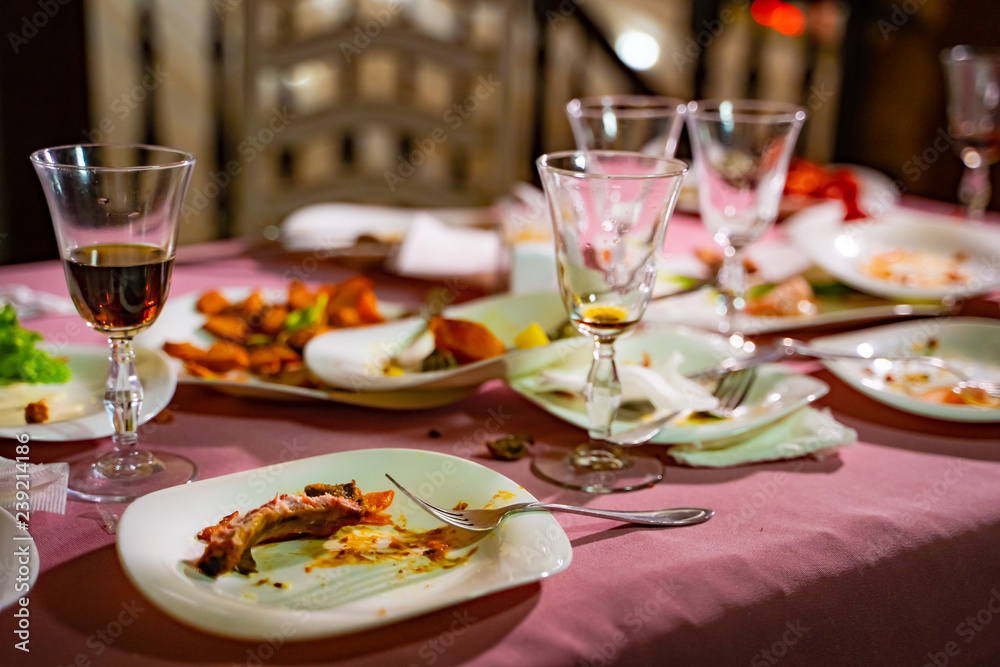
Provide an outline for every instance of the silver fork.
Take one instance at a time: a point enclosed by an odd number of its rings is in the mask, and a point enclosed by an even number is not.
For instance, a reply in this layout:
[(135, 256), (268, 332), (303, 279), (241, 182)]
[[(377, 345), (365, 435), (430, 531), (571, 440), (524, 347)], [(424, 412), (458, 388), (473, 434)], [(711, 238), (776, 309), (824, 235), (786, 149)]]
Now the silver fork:
[[(723, 375), (712, 394), (719, 399), (719, 407), (710, 413), (725, 418), (730, 418), (745, 399), (757, 374), (757, 367), (752, 367)], [(675, 411), (656, 419), (644, 422), (630, 429), (613, 434), (607, 439), (612, 443), (622, 446), (629, 446), (641, 444), (651, 439), (668, 423), (676, 417), (682, 411)]]
[(980, 389), (990, 396), (996, 398), (1000, 398), (1000, 382), (984, 381), (973, 381), (962, 381), (955, 385), (961, 389), (967, 388), (976, 389)]
[(749, 368), (725, 374), (720, 380), (713, 393), (719, 400), (719, 407), (710, 412), (724, 418), (731, 418), (735, 411), (744, 401), (751, 387), (757, 376), (758, 368), (754, 366)]
[(795, 339), (783, 338), (767, 346), (761, 347), (748, 356), (730, 358), (718, 364), (688, 376), (692, 379), (706, 379), (754, 367), (758, 365), (787, 359), (796, 355), (823, 360), (854, 360), (871, 362), (877, 359), (885, 359), (894, 363), (911, 363), (934, 367), (952, 374), (962, 381), (970, 380), (967, 374), (955, 365), (937, 357), (918, 355), (874, 355), (866, 356), (856, 352), (842, 350), (838, 351), (823, 349)]
[(520, 503), (496, 509), (446, 510), (435, 506), (414, 495), (386, 473), (387, 478), (402, 492), (422, 508), (443, 522), (463, 529), (475, 531), (487, 531), (496, 527), (508, 515), (533, 511), (559, 511), (651, 526), (670, 527), (693, 525), (709, 520), (714, 514), (714, 510), (698, 508), (676, 508), (640, 511), (627, 511), (605, 510), (558, 504), (536, 502)]

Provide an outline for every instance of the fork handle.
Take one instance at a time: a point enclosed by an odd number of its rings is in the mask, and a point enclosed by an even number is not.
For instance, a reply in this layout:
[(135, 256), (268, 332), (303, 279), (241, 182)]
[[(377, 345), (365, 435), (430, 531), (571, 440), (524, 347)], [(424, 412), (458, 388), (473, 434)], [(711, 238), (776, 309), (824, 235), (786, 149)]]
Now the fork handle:
[(657, 510), (635, 511), (629, 511), (607, 510), (548, 503), (526, 503), (514, 512), (536, 511), (540, 510), (557, 511), (645, 525), (662, 526), (680, 526), (697, 524), (706, 521), (712, 517), (714, 512), (708, 509), (694, 508), (674, 508)]

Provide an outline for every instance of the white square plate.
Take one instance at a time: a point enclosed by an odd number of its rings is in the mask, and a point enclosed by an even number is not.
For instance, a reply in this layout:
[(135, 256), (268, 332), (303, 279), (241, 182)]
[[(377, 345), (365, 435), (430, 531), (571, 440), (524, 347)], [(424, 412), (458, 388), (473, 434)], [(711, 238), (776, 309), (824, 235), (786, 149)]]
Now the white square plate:
[[(127, 576), (154, 605), (180, 622), (214, 635), (258, 641), (280, 633), (284, 641), (299, 641), (345, 634), (390, 623), (541, 579), (566, 569), (572, 556), (569, 540), (557, 522), (548, 513), (529, 513), (510, 518), (474, 545), (479, 548), (462, 564), (451, 569), (399, 576), (396, 562), (307, 569), (311, 560), (302, 556), (303, 539), (254, 547), (260, 572), (250, 577), (231, 573), (212, 580), (190, 564), (205, 551), (195, 534), (235, 510), (247, 511), (270, 501), (277, 493), (294, 493), (311, 483), (341, 483), (354, 479), (363, 493), (392, 489), (385, 473), (434, 504), (451, 508), (461, 501), (481, 508), (502, 492), (503, 504), (536, 500), (518, 484), (484, 466), (450, 455), (407, 449), (353, 450), (298, 460), (170, 488), (138, 499), (123, 514), (118, 529), (118, 554)], [(409, 530), (429, 530), (442, 524), (397, 492), (388, 512), (397, 523), (404, 519)], [(283, 589), (257, 583), (266, 579), (286, 585)], [(462, 556), (469, 548), (448, 555)]]

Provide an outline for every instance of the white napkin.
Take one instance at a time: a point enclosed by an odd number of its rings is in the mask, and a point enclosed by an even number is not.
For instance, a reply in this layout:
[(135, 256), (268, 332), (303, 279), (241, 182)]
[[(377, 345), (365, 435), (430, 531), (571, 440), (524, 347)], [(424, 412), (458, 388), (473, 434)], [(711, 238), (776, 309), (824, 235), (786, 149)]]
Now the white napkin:
[(326, 251), (353, 246), (361, 235), (373, 237), (384, 243), (398, 242), (417, 214), (418, 210), (342, 203), (325, 203), (305, 207), (290, 214), (281, 224), (280, 236), (283, 247), (290, 251)]
[(35, 290), (25, 285), (1, 285), (0, 290), (0, 304), (9, 304), (13, 306), (19, 319), (24, 319), (49, 314), (77, 315), (77, 311), (73, 303), (69, 298)]
[(69, 467), (69, 463), (35, 464), (25, 463), (0, 457), (0, 506), (14, 513), (16, 503), (24, 502), (23, 495), (19, 498), (18, 492), (23, 494), (27, 485), (29, 507), (31, 511), (43, 511), (61, 514), (65, 513)]
[(709, 441), (687, 443), (671, 446), (668, 452), (673, 459), (686, 465), (700, 467), (722, 467), (811, 456), (820, 459), (827, 457), (841, 448), (856, 443), (857, 435), (854, 430), (837, 422), (828, 409), (819, 410), (809, 407), (805, 407), (775, 422), (770, 423), (750, 432)]
[(437, 218), (426, 213), (421, 213), (414, 218), (404, 237), (397, 254), (391, 262), (393, 270), (400, 275), (430, 279), (481, 275), (494, 272), (499, 268), (502, 250), (500, 238), (496, 231), (447, 225)]
[[(669, 447), (668, 454), (679, 463), (699, 467), (726, 467), (809, 456), (823, 458), (857, 441), (856, 431), (836, 421), (828, 409), (822, 411), (806, 406), (779, 420), (765, 424), (752, 431), (713, 440), (676, 444)], [(718, 400), (694, 382), (683, 376), (678, 370), (683, 360), (682, 353), (675, 351), (660, 365), (650, 368), (635, 364), (619, 364), (618, 371), (623, 390), (622, 401), (648, 399), (656, 408), (653, 418), (676, 411), (709, 411), (718, 407)], [(535, 392), (561, 391), (579, 393), (585, 383), (588, 368), (563, 369), (545, 369), (519, 381)]]
[[(683, 360), (683, 354), (675, 351), (663, 362), (655, 367), (649, 368), (636, 364), (618, 364), (618, 373), (622, 388), (622, 401), (649, 399), (656, 409), (656, 416), (680, 410), (705, 411), (717, 408), (719, 400), (694, 382), (683, 376), (678, 369)], [(573, 370), (559, 369), (543, 370), (523, 381), (535, 391), (542, 392), (565, 391), (579, 393), (584, 386), (589, 368), (578, 368)]]

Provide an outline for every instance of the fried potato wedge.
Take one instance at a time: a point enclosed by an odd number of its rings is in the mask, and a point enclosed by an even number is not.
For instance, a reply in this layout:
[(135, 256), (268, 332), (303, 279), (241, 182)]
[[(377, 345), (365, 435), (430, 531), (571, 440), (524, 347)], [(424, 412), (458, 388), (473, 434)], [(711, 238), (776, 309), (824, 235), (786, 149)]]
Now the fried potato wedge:
[(470, 363), (502, 355), (507, 351), (504, 345), (488, 328), (478, 323), (464, 320), (457, 320), (438, 317), (432, 319), (428, 328), (434, 336), (436, 349), (451, 354), (459, 364)]

